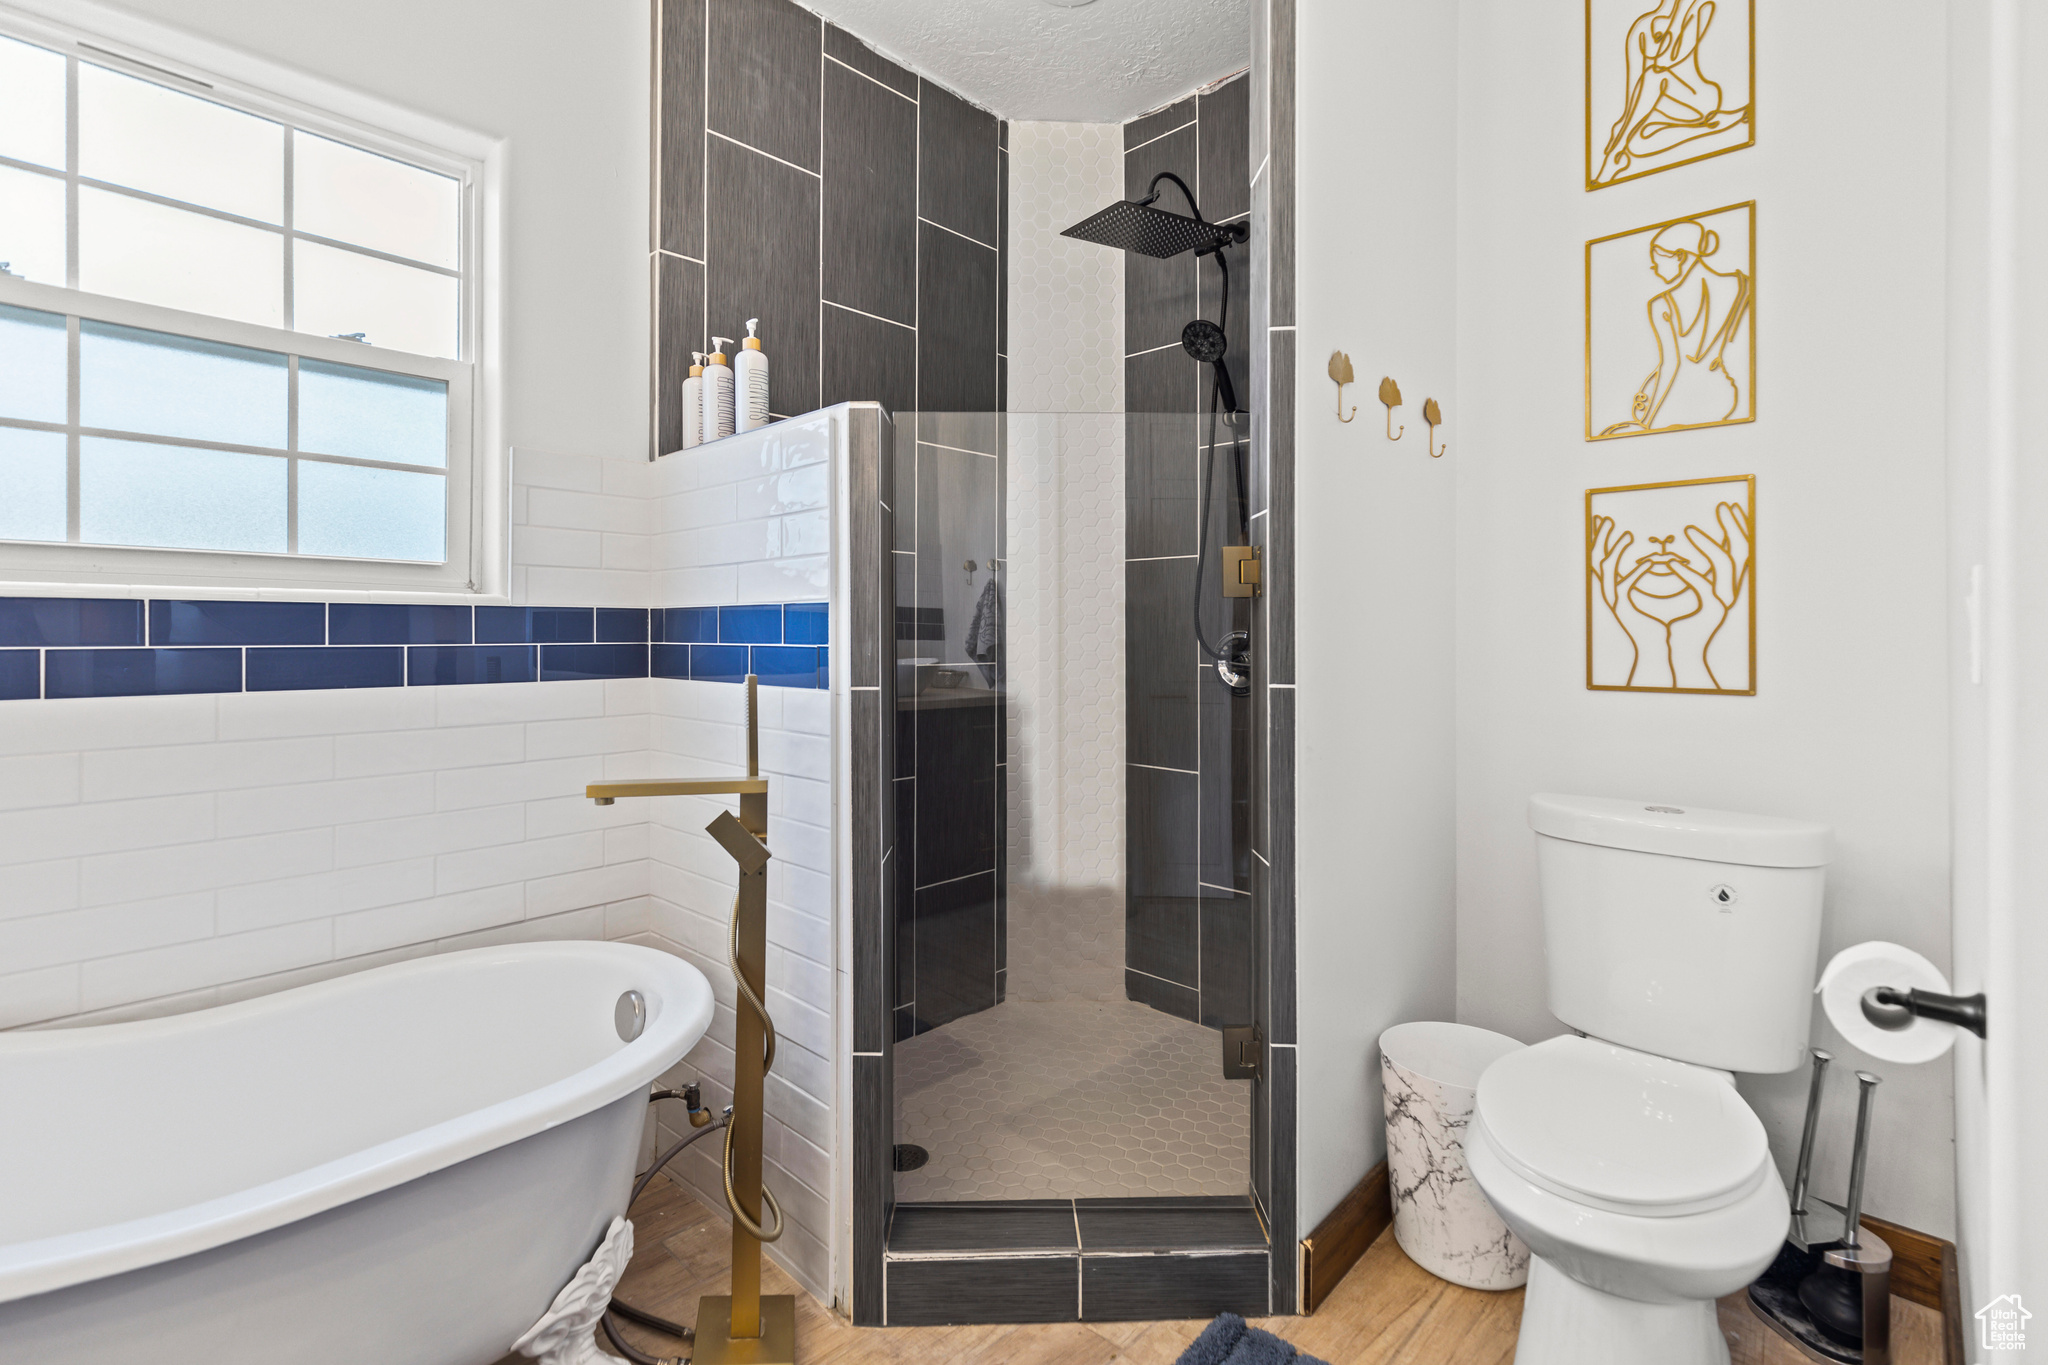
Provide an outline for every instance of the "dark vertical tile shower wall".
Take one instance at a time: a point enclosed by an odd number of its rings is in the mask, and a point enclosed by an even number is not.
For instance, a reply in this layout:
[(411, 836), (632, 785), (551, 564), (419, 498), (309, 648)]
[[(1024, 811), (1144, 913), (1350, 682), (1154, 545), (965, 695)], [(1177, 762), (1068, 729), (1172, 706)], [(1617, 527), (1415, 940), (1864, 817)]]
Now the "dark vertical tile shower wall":
[[(1232, 696), (1195, 640), (1195, 578), (1205, 516), (1207, 553), (1200, 604), (1202, 630), (1212, 645), (1251, 625), (1250, 601), (1221, 597), (1218, 546), (1248, 543), (1252, 536), (1249, 432), (1210, 419), (1211, 373), (1179, 345), (1182, 327), (1197, 315), (1223, 324), (1230, 341), (1226, 364), (1240, 401), (1252, 392), (1248, 362), (1254, 347), (1249, 253), (1231, 250), (1228, 298), (1214, 258), (1126, 256), (1127, 816), (1127, 996), (1215, 1029), (1252, 1022), (1254, 925), (1251, 866), (1252, 699)], [(1241, 221), (1251, 214), (1249, 80), (1240, 77), (1125, 125), (1125, 195), (1139, 199), (1161, 171), (1183, 178), (1209, 221)], [(1166, 181), (1158, 204), (1174, 212), (1188, 211), (1178, 189)]]
[[(1256, 169), (1252, 186), (1252, 267), (1250, 353), (1256, 392), (1266, 398), (1253, 426), (1253, 543), (1261, 547), (1263, 591), (1252, 603), (1254, 677), (1252, 842), (1257, 934), (1252, 957), (1255, 1012), (1267, 1039), (1265, 1076), (1253, 1084), (1253, 1197), (1266, 1212), (1274, 1246), (1293, 1246), (1299, 1236), (1295, 1150), (1298, 1071), (1296, 1064), (1294, 838), (1294, 629), (1293, 567), (1295, 348), (1294, 208), (1295, 188), (1295, 0), (1253, 0), (1249, 159)], [(1300, 1294), (1295, 1256), (1274, 1256), (1270, 1294), (1276, 1310), (1292, 1310)]]
[(874, 52), (854, 36), (788, 0), (658, 0), (659, 63), (654, 244), (656, 454), (681, 448), (680, 397), (692, 350), (708, 349), (710, 335), (739, 338), (755, 316), (771, 367), (771, 409), (781, 417), (848, 400), (877, 400), (896, 416), (892, 490), (898, 658), (938, 658), (981, 684), (918, 696), (916, 672), (905, 672), (895, 715), (891, 1034), (902, 1038), (995, 1004), (1003, 991), (1001, 635), (985, 678), (966, 641), (973, 612), (953, 592), (966, 559), (976, 560), (975, 588), (1001, 572), (1003, 454), (996, 417), (1003, 397), (1006, 138), (995, 116)]

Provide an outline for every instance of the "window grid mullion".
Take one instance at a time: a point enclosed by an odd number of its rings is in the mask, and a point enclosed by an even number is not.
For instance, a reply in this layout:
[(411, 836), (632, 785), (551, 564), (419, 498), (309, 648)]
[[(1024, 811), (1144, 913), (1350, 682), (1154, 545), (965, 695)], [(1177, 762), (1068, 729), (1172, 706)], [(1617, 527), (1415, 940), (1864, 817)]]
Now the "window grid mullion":
[(79, 285), (79, 173), (80, 157), (79, 134), (79, 62), (75, 56), (66, 56), (66, 138), (65, 167), (66, 231), (66, 283), (68, 288), (77, 289)]
[[(300, 357), (294, 353), (287, 357), (288, 379), (287, 448), (292, 454), (287, 461), (287, 554), (299, 554), (299, 485), (300, 463), (296, 454), (299, 447), (299, 377)], [(287, 172), (287, 193), (290, 185), (288, 151)], [(289, 218), (289, 199), (286, 212)]]
[[(295, 144), (296, 130), (286, 125), (283, 141), (282, 268), (282, 311), (283, 325), (286, 330), (295, 330), (294, 204)], [(296, 361), (294, 357), (293, 368), (295, 385)]]
[(81, 444), (80, 319), (69, 315), (66, 319), (66, 498), (67, 542), (81, 542)]

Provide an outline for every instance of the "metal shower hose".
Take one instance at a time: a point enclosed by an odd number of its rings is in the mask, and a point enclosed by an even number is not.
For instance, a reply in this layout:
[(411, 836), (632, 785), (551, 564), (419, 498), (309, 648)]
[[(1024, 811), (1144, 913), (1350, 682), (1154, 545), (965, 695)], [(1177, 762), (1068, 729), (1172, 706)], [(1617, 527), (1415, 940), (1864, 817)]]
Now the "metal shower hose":
[[(773, 1233), (767, 1232), (742, 1209), (732, 1183), (732, 1157), (733, 1127), (728, 1121), (723, 1146), (722, 1172), (724, 1194), (731, 1214), (750, 1234), (763, 1244), (773, 1243), (782, 1236), (785, 1224), (779, 1205), (765, 1181), (760, 1185), (762, 1198), (775, 1220)], [(739, 898), (736, 894), (729, 930), (728, 949), (729, 965), (740, 995), (761, 1021), (764, 1031), (763, 1078), (772, 1069), (776, 1048), (776, 1030), (764, 1002), (753, 991), (741, 969), (738, 954)], [(760, 1120), (765, 1128), (765, 1093)]]

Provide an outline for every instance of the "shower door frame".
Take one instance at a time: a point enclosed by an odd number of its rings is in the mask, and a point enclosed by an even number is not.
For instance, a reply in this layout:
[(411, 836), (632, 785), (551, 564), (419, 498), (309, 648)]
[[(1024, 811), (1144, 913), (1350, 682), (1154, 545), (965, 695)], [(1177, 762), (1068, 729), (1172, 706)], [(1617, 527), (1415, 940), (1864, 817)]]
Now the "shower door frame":
[[(1252, 230), (1251, 235), (1251, 538), (1263, 560), (1261, 595), (1253, 599), (1252, 883), (1255, 935), (1254, 1015), (1263, 1041), (1261, 1073), (1252, 1085), (1250, 1194), (1267, 1239), (1264, 1313), (1301, 1312), (1301, 1252), (1297, 1210), (1296, 1045), (1294, 462), (1295, 384), (1295, 0), (1253, 0), (1251, 87)], [(856, 1326), (887, 1322), (887, 1251), (897, 1208), (894, 1192), (894, 1075), (888, 963), (894, 959), (894, 800), (883, 800), (894, 773), (894, 669), (881, 664), (894, 656), (894, 574), (888, 571), (889, 460), (876, 458), (879, 541), (853, 569), (854, 596), (874, 602), (879, 618), (853, 617), (856, 630), (867, 620), (878, 646), (855, 657), (850, 755), (855, 842), (870, 841), (853, 862), (851, 985), (853, 1016), (850, 1311)], [(963, 1300), (953, 1322), (1049, 1321), (1034, 1305), (999, 1289), (1028, 1263), (1023, 1258), (958, 1262)], [(1119, 1304), (1117, 1317), (1188, 1317), (1187, 1303), (1166, 1292), (1148, 1302), (1142, 1292)], [(1184, 1278), (1214, 1247), (1182, 1246), (1139, 1257)], [(1155, 1217), (1191, 1200), (1125, 1200), (1134, 1218)], [(1035, 1201), (999, 1201), (977, 1208), (1022, 1218)]]

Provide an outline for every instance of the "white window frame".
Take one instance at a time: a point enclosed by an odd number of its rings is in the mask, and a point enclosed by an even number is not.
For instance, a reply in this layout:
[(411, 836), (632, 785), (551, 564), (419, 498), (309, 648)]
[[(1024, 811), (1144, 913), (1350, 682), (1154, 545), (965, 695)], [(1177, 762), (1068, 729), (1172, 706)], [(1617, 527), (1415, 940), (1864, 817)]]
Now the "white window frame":
[[(164, 25), (84, 0), (19, 0), (0, 6), (0, 33), (452, 177), (462, 185), (460, 356), (450, 361), (0, 276), (0, 303), (343, 364), (443, 380), (449, 385), (448, 537), (445, 563), (428, 564), (277, 554), (114, 547), (73, 543), (0, 542), (0, 596), (14, 589), (40, 595), (62, 590), (103, 594), (113, 585), (132, 590), (319, 600), (338, 595), (396, 601), (507, 600), (509, 459), (501, 437), (503, 142)], [(77, 429), (76, 392), (69, 397), (69, 427)], [(218, 446), (204, 441), (165, 441), (171, 445)], [(66, 324), (75, 348), (79, 322)]]

